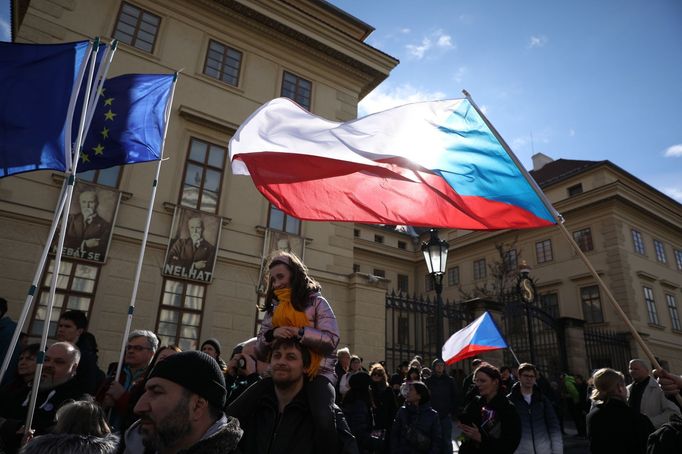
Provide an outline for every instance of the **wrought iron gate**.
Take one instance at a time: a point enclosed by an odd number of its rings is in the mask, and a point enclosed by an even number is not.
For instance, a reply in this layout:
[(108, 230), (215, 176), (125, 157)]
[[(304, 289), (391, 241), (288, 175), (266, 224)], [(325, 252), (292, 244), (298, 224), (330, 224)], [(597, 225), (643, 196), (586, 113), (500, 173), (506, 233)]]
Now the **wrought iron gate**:
[(608, 330), (589, 327), (585, 327), (584, 336), (587, 355), (588, 369), (590, 373), (596, 369), (608, 367), (621, 371), (628, 378), (628, 366), (631, 356), (630, 344), (627, 335), (623, 333), (618, 333)]

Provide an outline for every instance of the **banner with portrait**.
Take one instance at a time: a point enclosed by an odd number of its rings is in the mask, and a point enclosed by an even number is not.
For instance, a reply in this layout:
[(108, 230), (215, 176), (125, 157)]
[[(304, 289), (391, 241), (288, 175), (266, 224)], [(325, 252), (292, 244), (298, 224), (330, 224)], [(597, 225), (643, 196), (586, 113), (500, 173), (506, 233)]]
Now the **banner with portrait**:
[(212, 281), (214, 269), (220, 237), (222, 222), (221, 217), (195, 210), (178, 206), (175, 210), (172, 228), (162, 274), (172, 277), (207, 283)]
[[(99, 263), (105, 262), (109, 248), (121, 196), (120, 192), (114, 189), (79, 181), (75, 186), (68, 217), (65, 240), (62, 255), (66, 257)], [(55, 254), (58, 238), (56, 234), (52, 244), (51, 252)]]

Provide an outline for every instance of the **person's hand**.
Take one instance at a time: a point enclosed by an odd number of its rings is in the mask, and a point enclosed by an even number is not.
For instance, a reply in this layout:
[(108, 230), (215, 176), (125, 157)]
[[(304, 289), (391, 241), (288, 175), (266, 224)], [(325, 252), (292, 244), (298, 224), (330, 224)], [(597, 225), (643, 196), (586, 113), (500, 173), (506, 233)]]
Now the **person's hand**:
[(672, 374), (664, 369), (660, 368), (653, 371), (654, 376), (657, 377), (659, 385), (665, 394), (673, 396), (674, 395), (680, 394), (680, 390), (682, 389), (682, 377)]
[(125, 390), (122, 385), (118, 382), (115, 381), (110, 384), (108, 391), (107, 389), (106, 396), (112, 397), (111, 398), (115, 401), (117, 401), (125, 392)]
[(253, 357), (247, 354), (242, 354), (241, 356), (244, 360), (245, 364), (244, 368), (239, 370), (245, 375), (243, 376), (248, 376), (250, 375), (257, 372), (256, 367), (256, 359)]
[(294, 327), (286, 326), (284, 327), (280, 327), (276, 328), (273, 332), (273, 338), (287, 339), (296, 338), (298, 335), (298, 329)]
[(98, 238), (91, 238), (83, 241), (86, 247), (90, 248), (94, 248), (99, 247), (100, 241), (100, 239)]
[(481, 442), (482, 438), (479, 429), (474, 425), (470, 425), (459, 423), (459, 427), (464, 435), (476, 442)]
[(207, 261), (205, 260), (201, 260), (193, 262), (193, 268), (197, 270), (202, 270), (206, 268), (207, 266)]
[(26, 430), (24, 425), (22, 425), (20, 429), (17, 432), (17, 434), (22, 434), (21, 443), (22, 448), (24, 446), (32, 440), (34, 435), (35, 431), (34, 429)]

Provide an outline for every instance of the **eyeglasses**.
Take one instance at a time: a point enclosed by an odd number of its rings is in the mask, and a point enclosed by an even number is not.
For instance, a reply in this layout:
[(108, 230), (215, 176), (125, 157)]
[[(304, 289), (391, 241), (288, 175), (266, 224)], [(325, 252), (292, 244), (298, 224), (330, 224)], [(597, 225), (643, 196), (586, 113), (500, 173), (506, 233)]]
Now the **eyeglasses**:
[(140, 352), (146, 350), (152, 350), (151, 348), (142, 346), (140, 345), (127, 345), (126, 348), (127, 351), (133, 351)]

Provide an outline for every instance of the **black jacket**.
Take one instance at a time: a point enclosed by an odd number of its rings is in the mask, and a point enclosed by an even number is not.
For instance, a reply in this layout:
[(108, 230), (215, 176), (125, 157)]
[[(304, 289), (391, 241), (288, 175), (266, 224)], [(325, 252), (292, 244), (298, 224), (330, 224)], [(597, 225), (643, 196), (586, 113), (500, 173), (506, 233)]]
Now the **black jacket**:
[(617, 399), (610, 399), (594, 406), (587, 416), (587, 429), (591, 452), (598, 453), (612, 452), (622, 454), (637, 454), (646, 452), (647, 437), (655, 430), (652, 424), (648, 418), (628, 406), (625, 401)]
[(432, 406), (438, 413), (441, 418), (456, 415), (457, 394), (454, 379), (444, 373), (440, 375), (434, 374), (424, 381), (430, 391), (431, 395), (431, 401)]
[(426, 403), (417, 407), (410, 404), (403, 405), (399, 410), (392, 427), (391, 434), (390, 446), (392, 454), (415, 454), (419, 452), (410, 445), (407, 439), (408, 427), (414, 427), (424, 435), (430, 438), (431, 442), (428, 454), (436, 454), (441, 452), (442, 446), (442, 440), (440, 420), (437, 412), (431, 407), (430, 403)]
[(521, 441), (521, 422), (516, 410), (511, 402), (503, 395), (498, 393), (489, 403), (479, 395), (466, 406), (461, 419), (463, 423), (476, 425), (481, 433), (483, 440), (479, 443), (469, 439), (465, 440), (460, 447), (460, 454), (478, 453), (495, 454), (513, 454)]
[(390, 432), (391, 427), (398, 410), (398, 404), (394, 392), (390, 387), (385, 385), (381, 386), (372, 382), (371, 387), (375, 407), (374, 418), (374, 428), (377, 429), (386, 430)]

